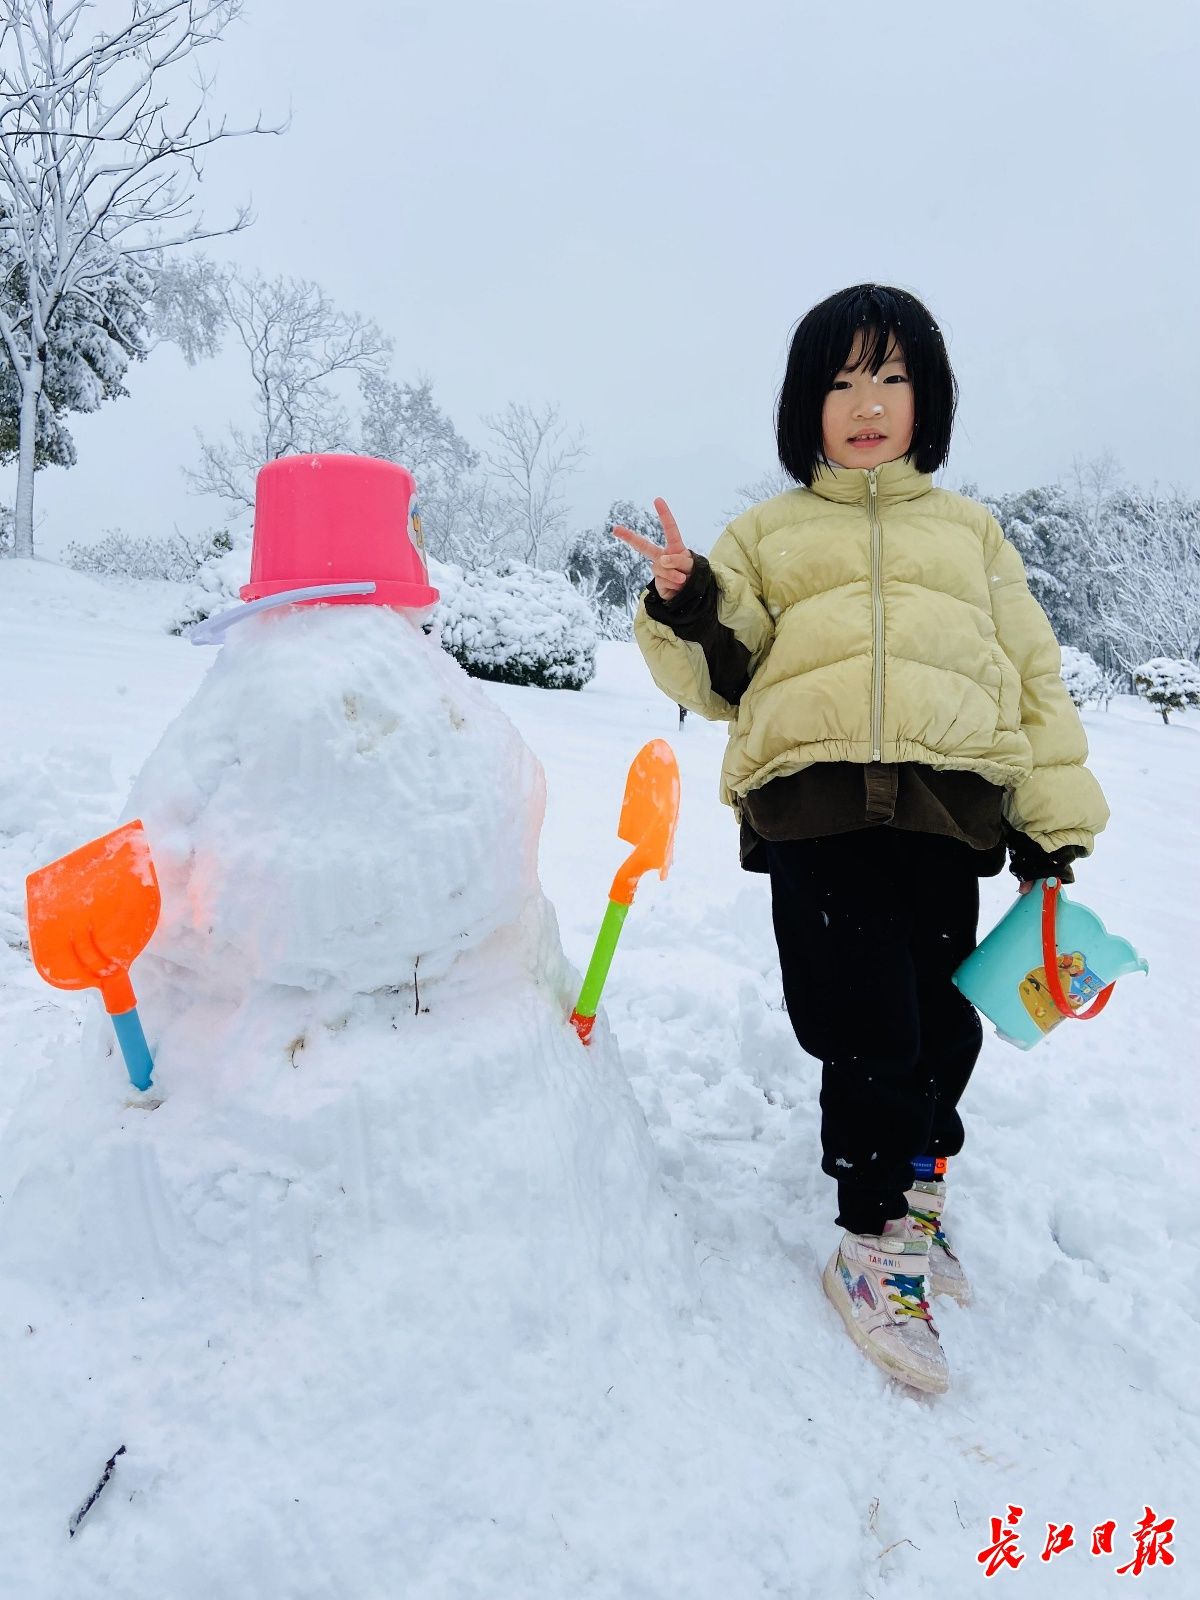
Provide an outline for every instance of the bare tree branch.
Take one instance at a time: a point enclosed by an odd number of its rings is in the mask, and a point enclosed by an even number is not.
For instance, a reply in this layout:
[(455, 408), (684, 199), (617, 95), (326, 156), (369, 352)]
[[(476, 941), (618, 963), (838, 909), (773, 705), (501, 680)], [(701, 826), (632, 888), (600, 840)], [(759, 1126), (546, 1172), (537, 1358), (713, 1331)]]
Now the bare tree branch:
[(493, 439), (485, 454), (492, 483), (492, 496), (505, 521), (516, 531), (522, 558), (534, 565), (560, 560), (565, 552), (562, 548), (568, 513), (563, 480), (576, 471), (587, 452), (581, 434), (569, 435), (556, 406), (548, 403), (536, 411), (531, 405), (510, 402), (503, 413), (484, 419)]
[(201, 462), (185, 472), (197, 492), (214, 494), (239, 508), (253, 505), (255, 474), (264, 463), (288, 455), (352, 449), (350, 421), (331, 384), (345, 374), (367, 377), (381, 374), (391, 343), (371, 320), (340, 311), (321, 287), (310, 281), (212, 270), (205, 288), (246, 353), (254, 392), (254, 427), (248, 432), (231, 427), (223, 443), (201, 439)]

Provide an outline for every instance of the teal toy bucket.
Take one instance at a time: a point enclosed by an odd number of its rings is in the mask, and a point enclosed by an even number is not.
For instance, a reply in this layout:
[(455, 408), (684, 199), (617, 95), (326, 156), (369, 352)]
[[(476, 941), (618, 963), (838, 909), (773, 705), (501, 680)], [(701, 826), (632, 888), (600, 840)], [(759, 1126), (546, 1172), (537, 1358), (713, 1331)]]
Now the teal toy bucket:
[(1063, 1019), (1092, 1020), (1108, 1003), (1116, 978), (1135, 971), (1148, 972), (1148, 964), (1125, 939), (1109, 934), (1093, 911), (1068, 899), (1057, 878), (1046, 878), (1022, 895), (973, 953), (957, 968), (952, 980), (970, 1002), (992, 1022), (1000, 1038), (1025, 1050), (1035, 1045)]

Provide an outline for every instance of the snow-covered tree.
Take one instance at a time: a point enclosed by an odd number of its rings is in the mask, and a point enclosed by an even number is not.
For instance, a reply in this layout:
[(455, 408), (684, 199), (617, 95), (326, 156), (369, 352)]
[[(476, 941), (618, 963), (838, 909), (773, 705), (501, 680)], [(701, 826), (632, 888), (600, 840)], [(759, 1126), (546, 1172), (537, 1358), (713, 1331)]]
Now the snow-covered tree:
[(1059, 640), (1082, 644), (1079, 627), (1081, 610), (1087, 609), (1086, 582), (1092, 563), (1087, 559), (1084, 524), (1069, 494), (1056, 484), (996, 497), (976, 495), (993, 513), (1007, 537), (1021, 555), (1032, 594), (1045, 611)]
[(1073, 506), (1083, 525), (1087, 538), (1094, 541), (1100, 532), (1112, 500), (1120, 491), (1123, 475), (1119, 462), (1111, 450), (1106, 449), (1093, 458), (1074, 457), (1069, 476), (1069, 492)]
[(494, 543), (487, 536), (487, 523), (488, 499), (478, 474), (480, 457), (434, 400), (431, 378), (421, 376), (416, 384), (393, 381), (372, 370), (359, 378), (363, 404), (359, 443), (363, 454), (403, 464), (415, 476), (428, 550), (437, 559), (469, 566), (476, 564), (482, 549)]
[(1179, 493), (1124, 491), (1110, 500), (1100, 534), (1100, 561), (1107, 580), (1096, 606), (1097, 616), (1121, 665), (1129, 670), (1151, 653), (1194, 662), (1200, 660), (1200, 503)]
[(256, 472), (266, 463), (288, 455), (354, 450), (354, 425), (334, 386), (337, 377), (382, 374), (390, 342), (367, 318), (339, 310), (324, 290), (314, 282), (279, 276), (272, 279), (228, 269), (217, 272), (206, 286), (223, 320), (245, 350), (253, 385), (253, 425), (244, 429), (231, 424), (223, 441), (201, 439), (201, 463), (186, 472), (197, 492), (214, 494), (239, 511), (253, 508)]
[(512, 557), (512, 552), (520, 546), (520, 529), (510, 500), (482, 468), (468, 477), (456, 480), (447, 489), (442, 513), (446, 527), (458, 530), (453, 546), (459, 550), (458, 564), (469, 570), (494, 570)]
[(160, 256), (155, 257), (153, 272), (154, 287), (150, 309), (155, 343), (170, 342), (179, 348), (189, 365), (217, 354), (228, 328), (228, 323), (222, 290), (226, 270), (203, 254), (186, 257)]
[(591, 615), (597, 636), (601, 639), (627, 642), (633, 639), (633, 616), (631, 612), (609, 604), (601, 597), (595, 576), (587, 575), (574, 577), (569, 580)]
[[(88, 240), (82, 248), (93, 267), (86, 293), (75, 291), (62, 297), (47, 321), (42, 383), (36, 406), (33, 451), (34, 471), (50, 465), (69, 467), (76, 462), (75, 446), (64, 419), (70, 414), (94, 411), (106, 400), (128, 393), (123, 381), (130, 362), (143, 359), (148, 345), (147, 305), (153, 278), (133, 260), (113, 254), (98, 240)], [(19, 460), (25, 373), (7, 341), (0, 345), (0, 464)], [(15, 231), (0, 205), (0, 317), (19, 330), (29, 301), (28, 266), (11, 246)]]
[(1138, 693), (1159, 711), (1165, 724), (1169, 723), (1169, 711), (1200, 706), (1200, 669), (1191, 661), (1159, 657), (1141, 664), (1133, 670), (1133, 680)]
[(636, 608), (637, 602), (648, 581), (648, 566), (644, 557), (613, 535), (611, 529), (619, 523), (650, 539), (661, 541), (662, 527), (655, 513), (627, 500), (616, 500), (611, 505), (603, 528), (587, 530), (578, 534), (567, 552), (565, 569), (568, 577), (581, 591), (587, 584), (600, 605), (629, 614)]
[[(87, 28), (94, 8), (87, 0), (6, 0), (0, 11), (0, 255), (0, 337), (8, 376), (0, 412), (16, 413), (17, 480), (14, 551), (26, 557), (33, 553), (34, 472), (39, 463), (74, 459), (60, 417), (72, 410), (91, 409), (109, 395), (122, 393), (125, 367), (147, 347), (145, 309), (152, 287), (150, 268), (164, 251), (246, 225), (244, 210), (225, 228), (212, 230), (193, 214), (194, 189), (204, 152), (236, 131), (201, 120), (211, 84), (194, 72), (196, 53), (217, 42), (241, 8), (241, 0), (120, 0), (115, 26), (100, 32)], [(191, 69), (191, 94), (177, 80)]]
[(581, 434), (570, 435), (555, 404), (546, 404), (539, 409), (511, 401), (502, 413), (484, 419), (491, 436), (485, 454), (495, 504), (516, 542), (516, 554), (532, 566), (560, 564), (568, 513), (563, 480), (577, 470), (586, 451)]
[(1075, 604), (1070, 640), (1089, 650), (1103, 665), (1110, 680), (1117, 671), (1129, 674), (1137, 663), (1158, 655), (1200, 660), (1200, 504), (1180, 491), (1141, 490), (1124, 485), (1119, 467), (1109, 453), (1090, 462), (1073, 464), (1071, 503), (1081, 534), (1072, 576)]

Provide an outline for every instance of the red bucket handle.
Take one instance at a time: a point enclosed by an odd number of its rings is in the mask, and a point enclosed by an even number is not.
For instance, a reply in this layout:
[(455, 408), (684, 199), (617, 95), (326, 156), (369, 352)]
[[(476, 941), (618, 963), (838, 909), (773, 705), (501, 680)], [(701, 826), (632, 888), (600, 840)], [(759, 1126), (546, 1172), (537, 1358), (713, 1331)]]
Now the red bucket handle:
[(1057, 898), (1061, 885), (1057, 878), (1043, 880), (1042, 927), (1042, 948), (1047, 990), (1061, 1016), (1078, 1020), (1092, 1020), (1104, 1010), (1115, 988), (1115, 981), (1101, 990), (1087, 1011), (1077, 1011), (1071, 1007), (1063, 990), (1059, 976), (1056, 925)]

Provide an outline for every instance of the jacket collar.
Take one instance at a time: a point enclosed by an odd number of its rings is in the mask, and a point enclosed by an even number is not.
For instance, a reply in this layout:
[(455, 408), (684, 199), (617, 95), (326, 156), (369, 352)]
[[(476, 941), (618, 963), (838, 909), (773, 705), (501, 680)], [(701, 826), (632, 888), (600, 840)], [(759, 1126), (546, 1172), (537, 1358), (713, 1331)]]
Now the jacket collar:
[(884, 504), (914, 499), (930, 490), (933, 482), (932, 475), (918, 472), (908, 456), (881, 464), (877, 469), (854, 469), (823, 463), (810, 486), (810, 491), (827, 500), (842, 503), (866, 503), (868, 499), (869, 473), (873, 470), (876, 482), (878, 503)]

